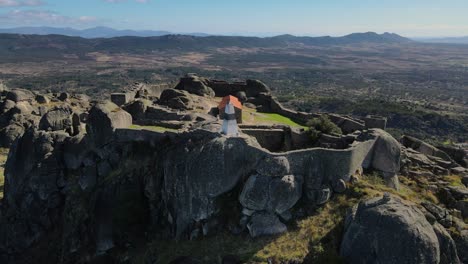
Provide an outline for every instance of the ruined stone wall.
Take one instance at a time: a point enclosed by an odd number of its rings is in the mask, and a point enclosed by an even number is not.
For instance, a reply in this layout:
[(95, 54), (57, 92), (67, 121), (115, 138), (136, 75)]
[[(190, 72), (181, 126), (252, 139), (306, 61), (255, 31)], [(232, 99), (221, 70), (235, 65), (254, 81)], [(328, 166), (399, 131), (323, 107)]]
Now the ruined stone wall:
[(374, 116), (370, 115), (363, 118), (364, 123), (365, 121), (365, 126), (367, 129), (372, 128), (386, 129), (387, 121), (387, 119), (383, 117), (379, 116)]
[(255, 129), (249, 128), (251, 129), (242, 129), (242, 132), (250, 136), (255, 137), (258, 142), (262, 147), (267, 149), (273, 152), (277, 152), (285, 150), (285, 142), (286, 134), (283, 129)]
[(273, 152), (283, 152), (292, 150), (297, 149), (302, 149), (306, 148), (310, 146), (310, 138), (302, 129), (294, 128), (290, 128), (289, 126), (279, 125), (270, 126), (266, 125), (241, 125), (240, 127), (242, 132), (250, 136), (254, 136), (261, 146)]
[(154, 96), (159, 98), (163, 91), (167, 89), (171, 88), (173, 87), (169, 84), (159, 84), (155, 85), (146, 85), (146, 87), (145, 88), (149, 96)]
[(111, 101), (118, 106), (121, 106), (129, 102), (134, 101), (138, 93), (143, 93), (146, 89), (146, 85), (142, 83), (136, 83), (126, 88), (124, 88), (121, 92), (113, 93), (111, 95)]

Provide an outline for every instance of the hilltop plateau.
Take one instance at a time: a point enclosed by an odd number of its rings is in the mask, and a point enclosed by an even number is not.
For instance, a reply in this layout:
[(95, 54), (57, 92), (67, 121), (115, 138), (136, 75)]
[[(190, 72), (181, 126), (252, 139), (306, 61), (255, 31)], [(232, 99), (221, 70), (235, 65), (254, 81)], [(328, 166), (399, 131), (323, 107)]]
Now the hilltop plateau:
[(374, 115), (354, 116), (331, 113), (295, 111), (282, 105), (267, 84), (255, 79), (233, 82), (212, 79), (188, 73), (175, 84), (167, 87), (136, 83), (98, 99), (74, 92), (41, 92), (4, 87), (0, 103), (0, 144), (8, 149), (0, 203), (0, 262), (5, 263), (332, 263), (462, 263), (468, 261), (468, 230), (466, 226), (468, 190), (468, 158), (466, 149), (451, 145), (433, 145), (408, 135), (395, 138), (386, 131), (388, 119)]

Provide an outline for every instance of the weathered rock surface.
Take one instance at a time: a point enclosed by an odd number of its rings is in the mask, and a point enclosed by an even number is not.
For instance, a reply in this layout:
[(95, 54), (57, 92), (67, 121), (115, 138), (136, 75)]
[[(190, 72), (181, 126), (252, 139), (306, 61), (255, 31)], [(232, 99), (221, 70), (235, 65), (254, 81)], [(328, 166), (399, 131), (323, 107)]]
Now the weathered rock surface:
[(271, 213), (262, 212), (258, 212), (252, 216), (251, 220), (247, 225), (249, 232), (252, 237), (265, 236), (270, 235), (274, 235), (283, 233), (287, 231), (287, 227), (279, 220), (277, 216)]
[(266, 210), (271, 212), (280, 214), (292, 208), (300, 198), (302, 194), (302, 180), (292, 175), (286, 175), (282, 177), (277, 177), (273, 178), (269, 176), (259, 175), (254, 175), (249, 178), (244, 187), (239, 198), (240, 203), (245, 207), (252, 210), (261, 211)]
[(247, 97), (253, 97), (257, 96), (262, 93), (264, 93), (269, 94), (271, 91), (268, 86), (259, 80), (252, 80), (248, 79), (250, 80), (246, 80), (247, 88), (245, 92)]
[(24, 133), (24, 128), (21, 126), (16, 124), (12, 124), (0, 130), (1, 145), (5, 147), (9, 146), (19, 137)]
[(400, 140), (400, 141), (405, 147), (410, 148), (419, 152), (426, 155), (433, 156), (441, 158), (445, 160), (451, 160), (450, 156), (446, 154), (446, 153), (427, 143), (413, 137), (407, 136), (403, 136)]
[(268, 156), (266, 158), (259, 163), (256, 169), (259, 174), (269, 176), (281, 176), (286, 175), (290, 173), (290, 166), (289, 162), (287, 158), (283, 156), (276, 156), (272, 157)]
[(14, 89), (14, 90), (9, 91), (6, 96), (6, 100), (10, 100), (16, 103), (23, 101), (32, 101), (35, 97), (33, 93), (31, 91), (27, 90), (18, 89)]
[(462, 262), (463, 263), (468, 263), (468, 230), (462, 230), (459, 235), (453, 237), (456, 245), (458, 254), (460, 259)]
[(48, 96), (44, 95), (36, 95), (35, 100), (40, 104), (46, 104), (50, 103), (50, 100)]
[(201, 77), (199, 77), (195, 75), (187, 75), (186, 77), (182, 78), (175, 88), (176, 89), (180, 90), (184, 90), (190, 93), (195, 94), (201, 96), (206, 96), (213, 97), (215, 94), (213, 90), (208, 85), (208, 84), (207, 80)]
[(171, 108), (176, 109), (185, 110), (192, 109), (193, 107), (193, 101), (188, 93), (182, 90), (169, 89), (165, 89), (162, 93), (158, 102), (160, 104), (165, 105)]
[(426, 219), (423, 213), (415, 205), (402, 202), (399, 198), (387, 196), (383, 198), (377, 198), (360, 203), (347, 218), (345, 226), (345, 232), (341, 246), (340, 253), (348, 263), (460, 263), (453, 241), (446, 231), (440, 226), (432, 226)]
[(112, 137), (114, 131), (118, 128), (129, 128), (132, 124), (132, 116), (127, 112), (123, 110), (119, 107), (113, 103), (106, 101), (107, 102), (98, 103), (90, 110), (88, 118), (87, 132), (93, 137), (95, 141), (98, 145), (107, 143)]
[(77, 135), (80, 131), (80, 123), (79, 116), (74, 113), (71, 107), (67, 106), (63, 106), (59, 107), (56, 107), (45, 114), (41, 119), (39, 123), (39, 129), (49, 131), (64, 131), (72, 135)]
[(399, 189), (399, 185), (398, 180), (396, 175), (400, 169), (400, 163), (401, 147), (398, 141), (396, 140), (390, 135), (384, 131), (379, 129), (373, 130), (379, 135), (374, 147), (374, 154), (372, 162), (372, 167), (382, 172), (387, 185), (395, 189)]
[(126, 111), (132, 116), (133, 120), (137, 120), (144, 119), (147, 108), (149, 106), (152, 104), (151, 101), (144, 99), (138, 99), (128, 104), (123, 106), (122, 108)]
[[(50, 263), (61, 258), (68, 260), (74, 256), (95, 256), (124, 243), (123, 239), (136, 228), (142, 231), (136, 235), (156, 236), (171, 239), (186, 239), (209, 234), (223, 227), (237, 226), (240, 233), (247, 226), (252, 236), (275, 234), (283, 232), (287, 229), (280, 219), (287, 221), (292, 218), (290, 210), (305, 193), (305, 202), (312, 200), (314, 204), (324, 204), (331, 196), (333, 182), (347, 183), (353, 174), (365, 167), (372, 168), (375, 142), (381, 135), (375, 132), (362, 133), (349, 149), (336, 150), (320, 149), (307, 149), (275, 154), (263, 149), (254, 138), (247, 136), (229, 138), (208, 130), (206, 126), (183, 133), (160, 133), (146, 130), (124, 129), (132, 123), (131, 115), (110, 102), (96, 104), (90, 111), (87, 120), (87, 134), (81, 133), (73, 136), (63, 131), (28, 130), (15, 144), (7, 164), (5, 197), (0, 222), (0, 257), (7, 256), (12, 259), (26, 252), (40, 241), (47, 241), (54, 250)], [(48, 127), (56, 126), (62, 128), (61, 118), (51, 118)], [(151, 110), (154, 106), (147, 106), (145, 117)], [(57, 234), (53, 239), (47, 234)], [(387, 159), (394, 164), (397, 160)]]

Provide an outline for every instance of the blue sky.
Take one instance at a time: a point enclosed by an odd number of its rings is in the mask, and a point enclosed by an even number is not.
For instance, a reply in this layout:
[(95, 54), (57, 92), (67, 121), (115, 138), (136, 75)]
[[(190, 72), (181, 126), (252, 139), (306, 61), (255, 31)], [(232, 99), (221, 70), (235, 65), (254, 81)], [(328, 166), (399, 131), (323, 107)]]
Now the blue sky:
[(0, 28), (22, 26), (45, 26), (87, 28), (97, 26), (107, 26), (119, 29), (137, 29), (165, 30), (180, 33), (199, 32), (219, 34), (264, 35), (287, 33), (298, 35), (343, 35), (354, 32), (392, 32), (411, 37), (432, 36), (468, 36), (468, 0), (394, 0), (390, 1), (372, 0), (207, 0), (39, 0), (0, 0)]

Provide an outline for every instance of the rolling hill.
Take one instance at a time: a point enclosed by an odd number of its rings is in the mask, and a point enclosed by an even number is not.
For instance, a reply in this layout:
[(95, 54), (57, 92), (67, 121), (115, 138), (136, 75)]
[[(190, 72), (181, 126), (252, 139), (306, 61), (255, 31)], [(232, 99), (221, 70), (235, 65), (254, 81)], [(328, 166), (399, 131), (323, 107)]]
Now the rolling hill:
[(158, 51), (172, 50), (187, 51), (201, 51), (216, 48), (236, 47), (243, 48), (258, 48), (304, 46), (320, 46), (343, 45), (365, 43), (411, 43), (409, 39), (391, 33), (377, 34), (369, 31), (368, 33), (356, 33), (341, 37), (298, 37), (290, 35), (262, 38), (258, 37), (212, 36), (201, 37), (186, 35), (168, 35), (152, 37), (134, 37), (130, 36), (107, 38), (96, 38), (92, 39), (59, 35), (0, 34), (0, 53), (1, 61), (25, 61), (63, 58), (63, 56), (71, 54), (85, 60), (85, 54), (93, 52), (143, 54)]

